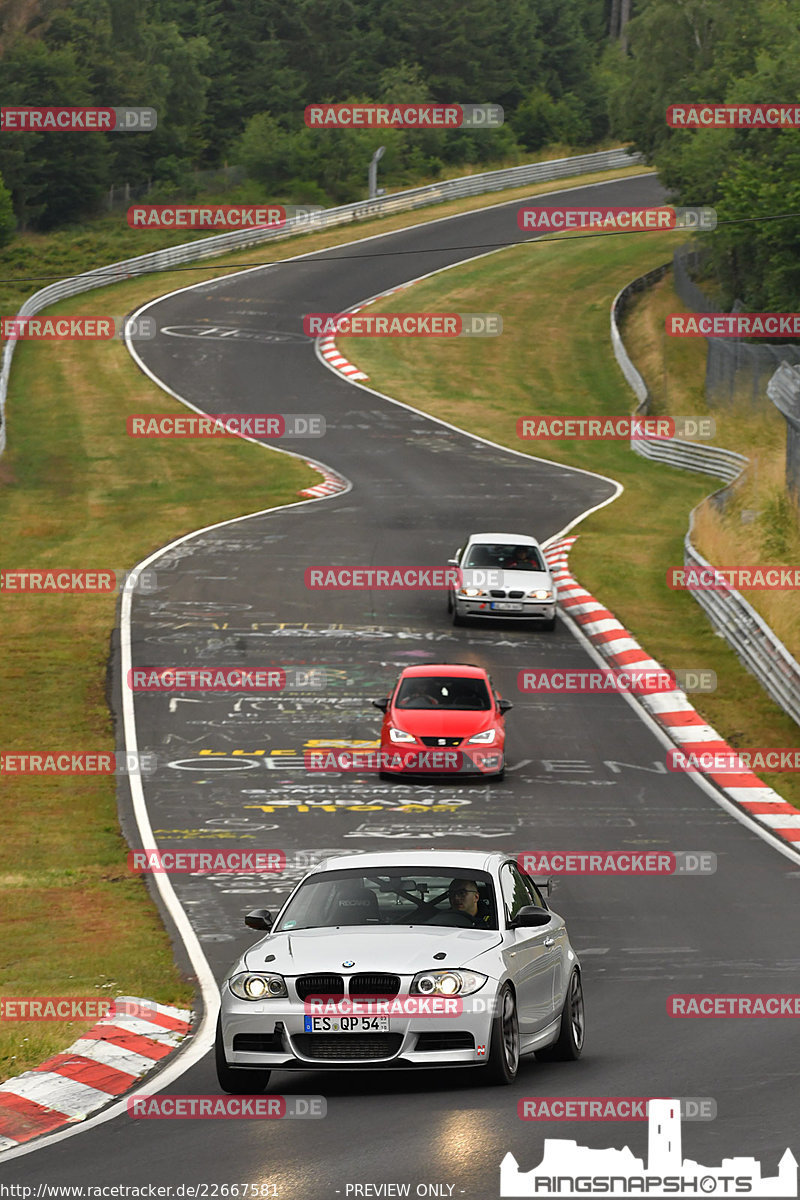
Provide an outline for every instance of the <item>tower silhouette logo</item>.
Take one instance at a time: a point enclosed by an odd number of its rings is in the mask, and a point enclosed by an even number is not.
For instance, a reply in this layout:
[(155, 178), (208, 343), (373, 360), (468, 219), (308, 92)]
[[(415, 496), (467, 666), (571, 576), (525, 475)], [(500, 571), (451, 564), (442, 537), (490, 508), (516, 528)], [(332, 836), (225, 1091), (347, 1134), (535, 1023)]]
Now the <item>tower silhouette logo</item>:
[(751, 1156), (723, 1159), (719, 1167), (706, 1167), (692, 1160), (682, 1158), (680, 1103), (677, 1099), (652, 1099), (649, 1104), (648, 1147), (647, 1164), (628, 1149), (593, 1149), (565, 1139), (545, 1139), (540, 1166), (522, 1173), (514, 1156), (509, 1152), (502, 1161), (500, 1169), (500, 1197), (563, 1197), (588, 1195), (668, 1197), (741, 1196), (778, 1198), (798, 1196), (798, 1162), (788, 1147), (779, 1161), (777, 1176), (762, 1177), (760, 1162)]

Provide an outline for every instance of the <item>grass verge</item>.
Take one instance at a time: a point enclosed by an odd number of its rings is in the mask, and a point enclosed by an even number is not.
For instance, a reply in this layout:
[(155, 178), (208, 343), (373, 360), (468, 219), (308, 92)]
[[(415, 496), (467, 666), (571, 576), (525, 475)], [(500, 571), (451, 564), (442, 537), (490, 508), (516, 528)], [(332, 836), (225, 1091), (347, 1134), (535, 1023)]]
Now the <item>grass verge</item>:
[[(765, 394), (757, 407), (748, 400), (710, 407), (706, 404), (703, 385), (706, 357), (706, 339), (668, 338), (663, 328), (666, 315), (683, 309), (669, 275), (635, 300), (623, 330), (626, 342), (660, 410), (667, 413), (677, 402), (684, 410), (713, 415), (726, 446), (744, 451), (751, 461), (744, 478), (727, 494), (723, 505), (704, 503), (696, 515), (693, 542), (704, 556), (717, 565), (785, 565), (800, 563), (800, 513), (785, 489), (786, 421)], [(800, 608), (795, 591), (743, 591), (748, 602), (760, 613), (795, 657), (800, 659)]]
[[(719, 485), (718, 480), (654, 464), (633, 454), (626, 442), (522, 442), (516, 436), (516, 418), (536, 414), (624, 414), (633, 410), (633, 397), (613, 357), (608, 329), (610, 303), (618, 290), (635, 277), (672, 258), (676, 234), (662, 233), (576, 239), (511, 248), (430, 278), (371, 307), (375, 311), (497, 311), (503, 316), (503, 336), (485, 339), (336, 339), (341, 351), (369, 375), (369, 385), (411, 405), (513, 449), (606, 474), (622, 482), (626, 490), (616, 502), (586, 519), (570, 559), (579, 580), (608, 605), (654, 657), (670, 668), (709, 668), (717, 672), (718, 691), (692, 697), (696, 707), (735, 747), (800, 745), (797, 726), (773, 703), (713, 629), (690, 594), (669, 591), (664, 577), (668, 566), (682, 565), (682, 546), (690, 510)], [(688, 414), (705, 411), (691, 363), (692, 346), (680, 346), (685, 377), (693, 386), (670, 389), (670, 412)], [(763, 774), (762, 778), (791, 802), (800, 806), (800, 782), (792, 775)], [(739, 430), (717, 412), (717, 443), (737, 449)], [(535, 527), (535, 517), (522, 511), (519, 525)], [(638, 338), (634, 335), (628, 348), (637, 362)]]

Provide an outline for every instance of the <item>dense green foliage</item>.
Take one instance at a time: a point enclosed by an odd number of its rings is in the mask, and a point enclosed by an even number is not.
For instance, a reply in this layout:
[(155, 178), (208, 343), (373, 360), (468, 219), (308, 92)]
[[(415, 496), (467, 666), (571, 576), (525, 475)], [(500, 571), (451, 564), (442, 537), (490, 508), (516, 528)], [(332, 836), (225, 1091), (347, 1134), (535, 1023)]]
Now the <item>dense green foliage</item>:
[(612, 134), (632, 139), (659, 166), (662, 177), (682, 204), (713, 204), (721, 222), (716, 232), (705, 237), (710, 263), (728, 307), (737, 296), (752, 311), (797, 311), (800, 305), (800, 130), (747, 129), (682, 131), (667, 129), (664, 113), (669, 104), (683, 102), (797, 102), (800, 95), (800, 7), (795, 0), (639, 0), (628, 28), (630, 55), (623, 58), (616, 48), (608, 54), (605, 64)]
[[(597, 72), (605, 40), (607, 0), (342, 0), (58, 0), (34, 0), (30, 5), (0, 4), (0, 60), (4, 105), (150, 106), (158, 110), (158, 130), (143, 134), (8, 133), (0, 137), (0, 166), (22, 228), (47, 229), (98, 212), (110, 186), (130, 185), (137, 196), (153, 185), (160, 200), (194, 195), (197, 169), (240, 163), (265, 197), (328, 203), (363, 197), (368, 162), (375, 147), (386, 145), (380, 183), (395, 187), (438, 175), (444, 167), (511, 159), (551, 142), (583, 143), (604, 136), (608, 124)], [(305, 127), (303, 113), (310, 102), (427, 100), (500, 103), (506, 111), (506, 125), (497, 131), (314, 131)]]

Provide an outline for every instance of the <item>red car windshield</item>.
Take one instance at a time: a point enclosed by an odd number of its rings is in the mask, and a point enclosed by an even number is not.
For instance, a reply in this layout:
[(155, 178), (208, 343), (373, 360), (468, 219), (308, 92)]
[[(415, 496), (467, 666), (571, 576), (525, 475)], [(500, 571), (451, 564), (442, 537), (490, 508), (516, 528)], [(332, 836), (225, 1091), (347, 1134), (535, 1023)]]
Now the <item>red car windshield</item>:
[(488, 711), (493, 707), (489, 691), (483, 679), (475, 677), (417, 677), (403, 679), (394, 702), (395, 707), (406, 710), (436, 708), (460, 710)]

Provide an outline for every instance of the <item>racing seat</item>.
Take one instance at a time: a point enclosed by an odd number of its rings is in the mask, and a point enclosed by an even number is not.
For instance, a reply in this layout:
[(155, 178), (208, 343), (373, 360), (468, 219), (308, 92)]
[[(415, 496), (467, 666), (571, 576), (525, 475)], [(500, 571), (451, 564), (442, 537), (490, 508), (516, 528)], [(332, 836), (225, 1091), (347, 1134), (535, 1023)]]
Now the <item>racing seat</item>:
[(377, 895), (368, 888), (356, 886), (341, 891), (336, 902), (334, 920), (337, 925), (355, 925), (380, 923), (380, 914)]

